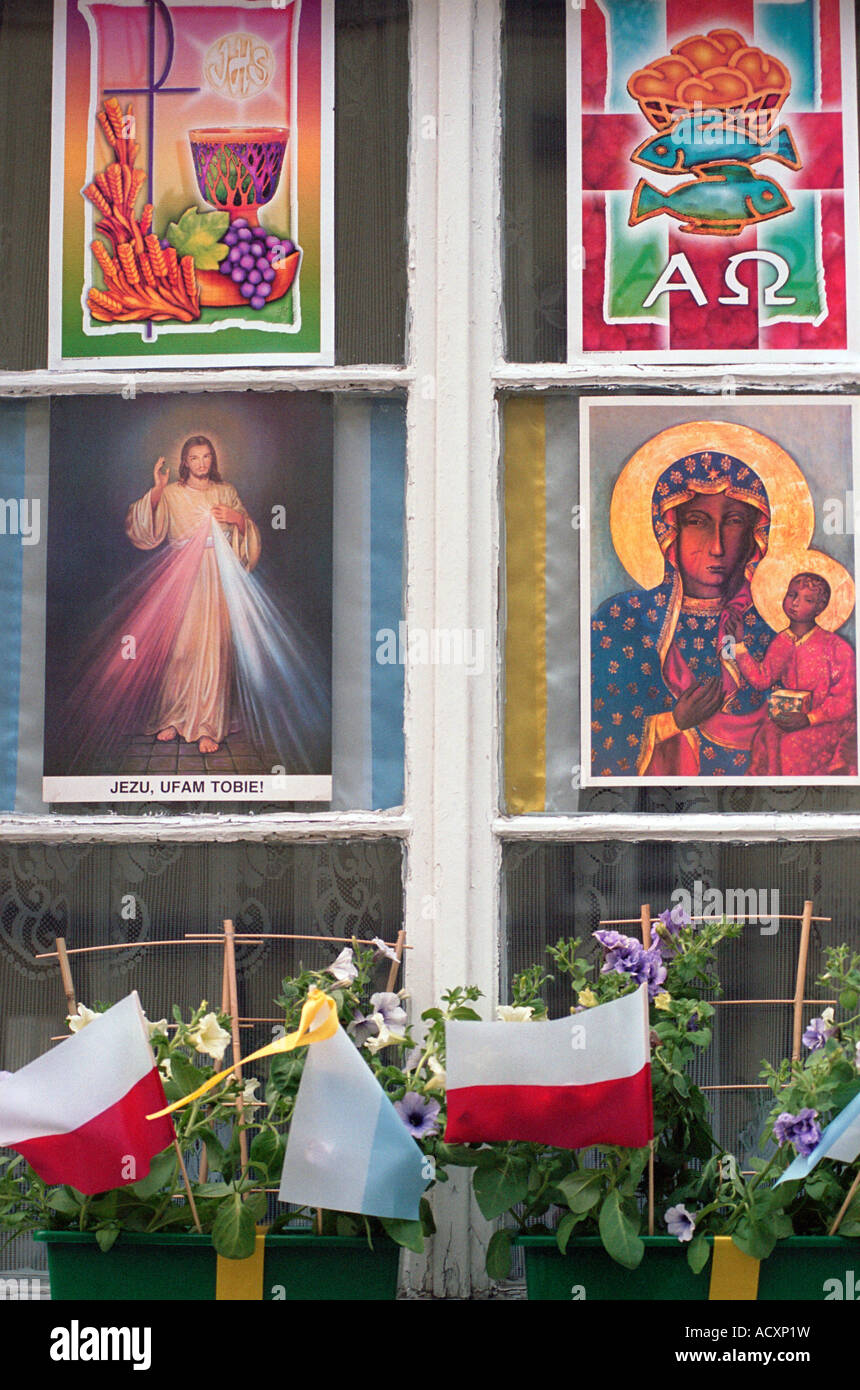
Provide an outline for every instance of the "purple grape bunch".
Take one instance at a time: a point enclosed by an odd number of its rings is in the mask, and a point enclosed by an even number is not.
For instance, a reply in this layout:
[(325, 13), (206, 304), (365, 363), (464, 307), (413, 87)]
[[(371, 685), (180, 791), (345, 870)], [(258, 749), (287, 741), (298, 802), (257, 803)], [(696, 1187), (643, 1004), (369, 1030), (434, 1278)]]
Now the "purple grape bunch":
[(240, 218), (233, 221), (221, 240), (229, 247), (228, 255), (219, 265), (220, 273), (231, 278), (244, 298), (248, 300), (251, 308), (258, 311), (264, 308), (275, 278), (274, 262), (282, 260), (295, 251), (294, 244), (289, 240), (265, 231), (262, 227), (250, 227), (246, 219)]

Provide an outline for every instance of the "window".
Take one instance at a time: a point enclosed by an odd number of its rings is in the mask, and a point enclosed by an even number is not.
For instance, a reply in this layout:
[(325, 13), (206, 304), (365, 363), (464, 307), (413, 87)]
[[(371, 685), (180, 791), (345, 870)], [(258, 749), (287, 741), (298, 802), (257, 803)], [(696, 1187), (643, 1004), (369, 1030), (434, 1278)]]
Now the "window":
[[(64, 883), (101, 906), (87, 909), (91, 931), (109, 929), (104, 883), (137, 872), (147, 882), (180, 883), (201, 924), (218, 925), (231, 874), (249, 874), (267, 911), (320, 921), (319, 892), (331, 892), (331, 931), (340, 918), (394, 927), (402, 919), (410, 946), (408, 984), (416, 1015), (447, 986), (474, 982), (494, 1007), (513, 970), (563, 929), (591, 929), (610, 907), (624, 917), (682, 883), (729, 874), (814, 898), (841, 929), (857, 929), (851, 915), (852, 841), (858, 826), (853, 788), (754, 797), (738, 787), (708, 794), (581, 791), (570, 785), (533, 815), (505, 796), (505, 673), (500, 645), (506, 632), (504, 462), (511, 435), (511, 408), (535, 400), (576, 425), (577, 397), (648, 390), (715, 397), (726, 386), (724, 366), (663, 365), (649, 373), (605, 359), (566, 363), (564, 0), (338, 0), (336, 54), (336, 367), (141, 373), (129, 377), (137, 393), (229, 391), (321, 392), (334, 402), (336, 428), (335, 509), (355, 523), (354, 459), (377, 425), (401, 434), (400, 465), (383, 477), (385, 501), (405, 499), (398, 596), (409, 634), (424, 634), (396, 663), (401, 678), (379, 694), (383, 714), (404, 700), (403, 748), (373, 764), (373, 680), (393, 674), (376, 660), (379, 628), (367, 605), (334, 617), (346, 677), (362, 665), (364, 687), (335, 677), (335, 764), (341, 771), (332, 807), (134, 808), (67, 807), (50, 813), (38, 801), (40, 732), (28, 692), (40, 686), (39, 612), (22, 605), (21, 736), (30, 742), (13, 767), (22, 795), (0, 822), (9, 897), (0, 924), (0, 990), (20, 1003), (34, 1051), (44, 1032), (21, 949), (74, 905)], [(122, 390), (121, 374), (45, 372), (51, 4), (4, 0), (0, 22), (0, 226), (7, 291), (0, 351), (0, 390), (8, 403)], [(487, 1287), (481, 1238), (467, 1196), (447, 1191), (436, 1204), (440, 1236), (427, 1264), (410, 1257), (404, 1268), (410, 1286), (461, 1299)], [(838, 389), (847, 376), (824, 363), (775, 369), (749, 363), (731, 368), (732, 390), (784, 392)], [(763, 936), (735, 971), (745, 990), (772, 973)], [(361, 528), (353, 527), (348, 543), (365, 548), (382, 513), (365, 490)], [(44, 487), (44, 420), (32, 422), (33, 476)], [(37, 547), (15, 582), (37, 592)], [(723, 1107), (721, 1124), (751, 1123), (753, 1115)], [(751, 1048), (766, 1048), (776, 1035), (765, 1021)], [(368, 740), (359, 748), (353, 720), (360, 707)], [(572, 469), (564, 508), (579, 500)], [(349, 557), (336, 543), (335, 580)], [(151, 894), (156, 915), (172, 899)], [(343, 568), (344, 602), (355, 597)], [(577, 558), (567, 510), (569, 554)]]

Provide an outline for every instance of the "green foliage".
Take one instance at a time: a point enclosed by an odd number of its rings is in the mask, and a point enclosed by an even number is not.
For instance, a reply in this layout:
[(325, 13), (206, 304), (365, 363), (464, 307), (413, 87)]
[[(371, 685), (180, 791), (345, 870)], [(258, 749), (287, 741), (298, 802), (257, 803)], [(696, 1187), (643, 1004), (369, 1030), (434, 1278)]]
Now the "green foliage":
[[(691, 1078), (692, 1066), (711, 1042), (715, 1010), (710, 1000), (721, 992), (714, 961), (721, 942), (740, 935), (741, 925), (717, 920), (682, 927), (672, 935), (662, 924), (656, 929), (667, 974), (662, 990), (651, 1002), (652, 1086), (655, 1125), (654, 1184), (657, 1231), (665, 1231), (667, 1211), (680, 1206), (693, 1218), (696, 1230), (685, 1251), (691, 1270), (698, 1274), (706, 1268), (710, 1255), (709, 1234), (730, 1234), (740, 1249), (765, 1259), (779, 1240), (792, 1234), (827, 1231), (856, 1173), (856, 1166), (824, 1161), (807, 1181), (772, 1185), (795, 1155), (791, 1146), (773, 1151), (773, 1125), (778, 1115), (808, 1107), (818, 1110), (823, 1125), (860, 1091), (858, 1018), (841, 1021), (824, 1048), (808, 1054), (803, 1062), (763, 1070), (777, 1097), (762, 1140), (772, 1151), (743, 1175), (734, 1156), (720, 1151), (711, 1132), (708, 1099)], [(520, 1233), (553, 1230), (562, 1253), (574, 1235), (598, 1233), (609, 1255), (625, 1268), (636, 1268), (645, 1250), (640, 1231), (646, 1201), (649, 1151), (603, 1146), (581, 1153), (523, 1143), (443, 1146), (447, 1164), (470, 1168), (477, 1205), (488, 1220), (505, 1214)], [(576, 1008), (588, 1008), (625, 995), (637, 986), (629, 975), (604, 971), (576, 937), (546, 948), (556, 975), (568, 981)], [(845, 1009), (855, 1009), (860, 995), (860, 955), (839, 946), (827, 952), (827, 970), (821, 982)], [(538, 963), (520, 972), (513, 981), (513, 1002), (533, 1008), (533, 1021), (547, 1012), (540, 991), (551, 978)], [(494, 1235), (486, 1258), (491, 1277), (504, 1278), (509, 1268), (510, 1226)], [(847, 1235), (860, 1234), (860, 1193), (848, 1209), (841, 1230)]]
[(177, 222), (169, 222), (165, 237), (175, 249), (179, 258), (190, 254), (197, 270), (217, 270), (220, 263), (229, 253), (229, 247), (220, 240), (228, 228), (230, 220), (228, 212), (200, 211), (192, 205), (183, 213)]
[[(210, 1234), (218, 1252), (228, 1258), (239, 1259), (253, 1252), (256, 1224), (266, 1218), (266, 1188), (278, 1185), (306, 1049), (272, 1057), (264, 1102), (231, 1078), (173, 1114), (179, 1148), (192, 1175), (201, 1152), (208, 1154), (209, 1181), (190, 1183), (203, 1231)], [(194, 1231), (195, 1227), (174, 1148), (154, 1158), (148, 1174), (137, 1182), (91, 1198), (68, 1187), (48, 1187), (20, 1156), (0, 1154), (0, 1243), (37, 1228), (93, 1231), (101, 1249), (108, 1250), (120, 1232)], [(438, 1181), (445, 1181), (446, 1146), (438, 1136), (444, 1129), (444, 1031), (447, 1018), (477, 1018), (471, 1006), (481, 992), (472, 988), (450, 990), (439, 1009), (429, 1011), (424, 1039), (418, 1046), (408, 1026), (374, 1051), (363, 1045), (360, 1053), (392, 1102), (411, 1092), (439, 1101), (438, 1133), (416, 1142), (432, 1162), (428, 1169)], [(170, 1029), (153, 1031), (151, 1042), (170, 1103), (192, 1094), (223, 1065), (217, 1029), (227, 1030), (229, 1018), (212, 1014), (205, 1000), (188, 1018), (174, 1005)], [(284, 1011), (284, 1034), (296, 1030), (308, 991), (313, 987), (330, 994), (347, 1029), (356, 1015), (372, 1015), (374, 991), (384, 992), (389, 963), (376, 948), (354, 942), (351, 952), (355, 978), (340, 981), (328, 971), (303, 970), (282, 983), (279, 1001)], [(418, 1252), (434, 1229), (431, 1207), (424, 1197), (418, 1221), (385, 1221), (338, 1213), (323, 1213), (323, 1231), (330, 1233), (378, 1235), (382, 1231), (399, 1244)], [(305, 1208), (278, 1214), (272, 1229), (313, 1225), (316, 1215)], [(195, 214), (179, 220), (190, 236), (202, 227), (215, 234), (223, 214)], [(239, 1134), (247, 1136), (249, 1163), (242, 1172)], [(207, 1039), (217, 1052), (206, 1054)]]

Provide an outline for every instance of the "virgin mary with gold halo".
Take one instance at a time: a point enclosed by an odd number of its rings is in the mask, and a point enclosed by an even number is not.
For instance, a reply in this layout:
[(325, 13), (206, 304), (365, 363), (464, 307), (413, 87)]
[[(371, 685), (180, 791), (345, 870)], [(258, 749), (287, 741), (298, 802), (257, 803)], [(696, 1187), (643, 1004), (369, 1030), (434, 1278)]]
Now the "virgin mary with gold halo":
[(747, 776), (752, 740), (768, 714), (767, 692), (747, 685), (733, 656), (733, 631), (742, 629), (748, 654), (760, 662), (776, 630), (786, 627), (781, 605), (788, 578), (803, 570), (827, 577), (833, 597), (819, 624), (832, 631), (842, 625), (854, 607), (854, 583), (846, 570), (829, 556), (808, 547), (814, 531), (814, 512), (807, 482), (794, 460), (775, 442), (743, 425), (702, 420), (663, 431), (635, 453), (623, 470), (613, 492), (609, 521), (614, 547), (623, 566), (640, 587), (604, 601), (592, 617), (591, 767), (594, 777), (682, 779)]

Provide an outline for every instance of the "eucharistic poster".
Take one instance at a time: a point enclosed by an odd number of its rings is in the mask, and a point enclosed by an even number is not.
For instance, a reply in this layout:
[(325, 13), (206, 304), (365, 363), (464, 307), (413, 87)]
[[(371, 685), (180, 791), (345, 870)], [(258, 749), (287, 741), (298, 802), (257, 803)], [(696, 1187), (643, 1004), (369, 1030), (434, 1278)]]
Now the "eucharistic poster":
[(858, 767), (855, 499), (860, 410), (858, 398), (764, 397), (746, 401), (636, 398), (583, 401), (581, 479), (583, 530), (581, 553), (583, 785), (707, 785), (715, 778), (731, 784), (856, 784)]
[(858, 352), (858, 194), (854, 0), (646, 0), (585, 0), (568, 8), (568, 355), (612, 353), (636, 361), (805, 360)]
[(48, 803), (331, 801), (332, 535), (332, 403), (315, 393), (207, 393), (198, 395), (64, 396), (51, 402), (43, 799)]
[(49, 362), (53, 368), (93, 366), (112, 368), (320, 364), (333, 363), (333, 0), (240, 0), (197, 3), (191, 0), (55, 0), (53, 107), (51, 300)]

